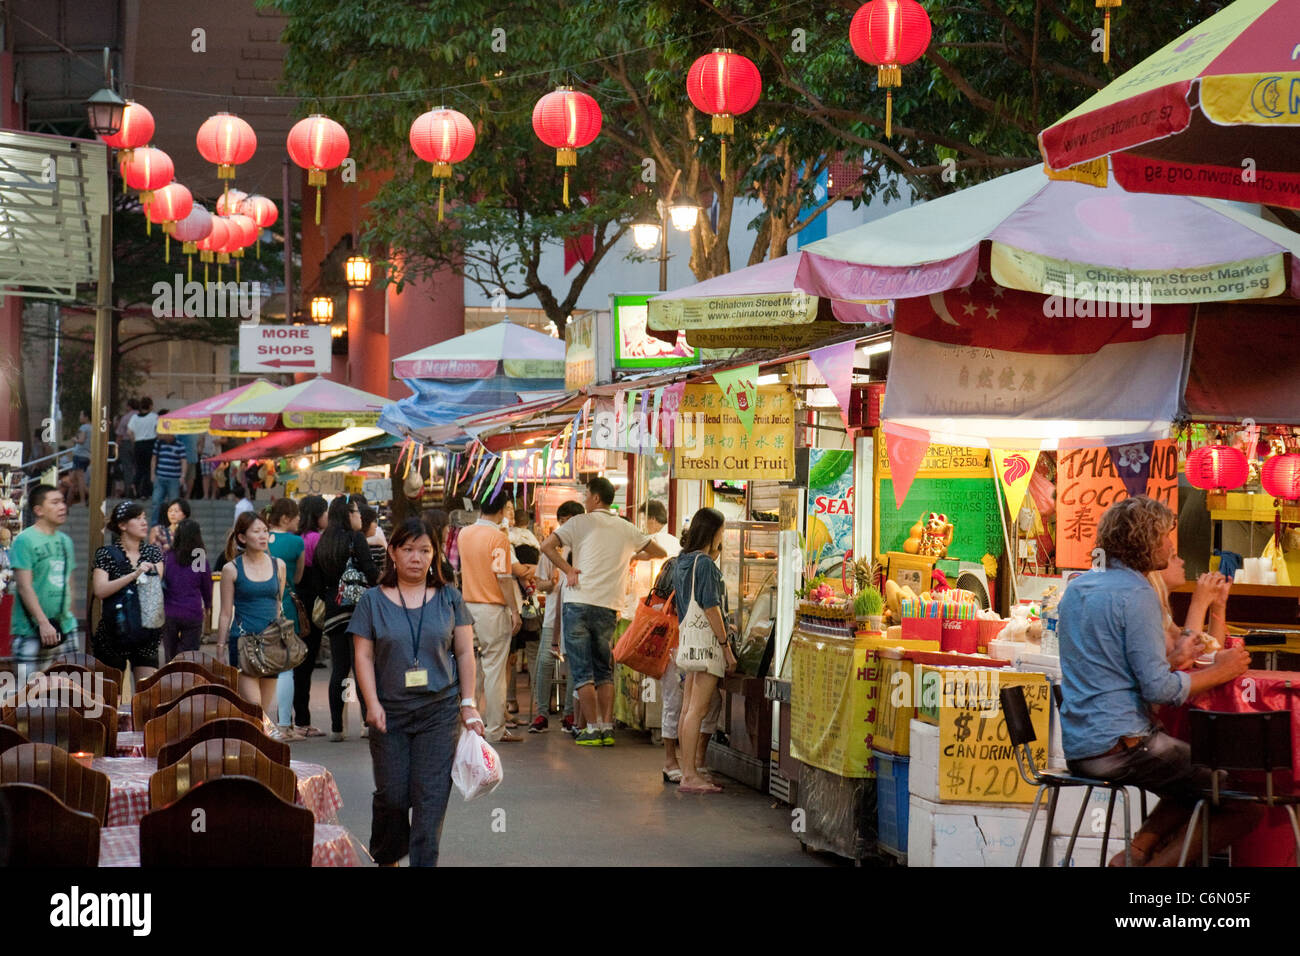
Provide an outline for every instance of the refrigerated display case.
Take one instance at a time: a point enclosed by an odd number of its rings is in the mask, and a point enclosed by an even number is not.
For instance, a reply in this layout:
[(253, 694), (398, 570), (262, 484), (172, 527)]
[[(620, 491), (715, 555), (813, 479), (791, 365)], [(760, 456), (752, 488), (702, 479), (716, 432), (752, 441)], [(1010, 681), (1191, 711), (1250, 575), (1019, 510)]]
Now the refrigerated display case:
[(728, 521), (725, 526), (720, 566), (726, 589), (732, 624), (742, 640), (750, 634), (751, 625), (765, 620), (772, 621), (776, 616), (779, 568), (778, 549), (779, 524), (775, 522), (752, 522)]

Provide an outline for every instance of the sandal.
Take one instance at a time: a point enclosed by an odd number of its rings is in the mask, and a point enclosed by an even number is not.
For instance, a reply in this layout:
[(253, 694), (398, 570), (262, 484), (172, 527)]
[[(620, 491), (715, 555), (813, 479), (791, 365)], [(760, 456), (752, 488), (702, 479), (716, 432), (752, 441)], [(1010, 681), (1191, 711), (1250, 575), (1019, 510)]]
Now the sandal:
[(299, 726), (295, 725), (294, 730), (298, 735), (304, 738), (325, 736), (323, 732), (313, 726)]
[(678, 767), (671, 770), (665, 769), (662, 771), (663, 781), (666, 783), (680, 784), (682, 777), (682, 772)]

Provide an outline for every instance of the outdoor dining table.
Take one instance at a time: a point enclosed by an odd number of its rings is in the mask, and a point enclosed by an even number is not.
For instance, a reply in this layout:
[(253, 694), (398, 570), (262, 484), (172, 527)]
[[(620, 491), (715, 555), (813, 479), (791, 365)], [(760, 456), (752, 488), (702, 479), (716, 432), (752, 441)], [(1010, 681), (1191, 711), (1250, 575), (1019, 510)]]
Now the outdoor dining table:
[[(311, 866), (316, 867), (356, 867), (362, 864), (353, 838), (349, 831), (341, 825), (316, 823), (315, 828)], [(141, 853), (139, 825), (103, 827), (100, 831), (99, 867), (139, 867)]]
[(144, 733), (133, 731), (119, 731), (116, 740), (116, 757), (122, 758), (131, 757), (145, 757), (145, 750)]
[[(91, 767), (108, 775), (110, 779), (110, 792), (107, 828), (137, 826), (150, 809), (148, 791), (150, 777), (157, 769), (157, 758), (135, 757), (95, 757)], [(290, 766), (297, 778), (297, 803), (311, 810), (318, 824), (338, 824), (338, 810), (342, 807), (342, 797), (331, 772), (322, 765), (292, 760)]]

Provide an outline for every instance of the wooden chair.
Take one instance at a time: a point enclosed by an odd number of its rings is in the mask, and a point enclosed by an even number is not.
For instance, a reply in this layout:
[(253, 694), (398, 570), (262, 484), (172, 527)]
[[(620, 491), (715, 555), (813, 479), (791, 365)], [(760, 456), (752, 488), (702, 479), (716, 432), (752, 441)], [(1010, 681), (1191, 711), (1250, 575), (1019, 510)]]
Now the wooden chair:
[[(311, 866), (315, 824), (312, 812), (284, 801), (258, 780), (240, 776), (225, 776), (199, 784), (166, 808), (145, 814), (140, 824), (141, 866), (222, 867)], [(195, 832), (196, 811), (202, 811), (203, 827)]]
[(235, 692), (221, 684), (202, 684), (190, 688), (171, 701), (163, 704), (155, 711), (154, 716), (161, 716), (182, 700), (205, 694), (220, 697), (232, 703), (251, 718), (260, 721), (263, 715), (261, 706), (248, 701)]
[(88, 752), (98, 756), (105, 756), (106, 734), (102, 721), (86, 717), (79, 711), (71, 707), (55, 707), (35, 705), (18, 706), (0, 709), (0, 722), (16, 729), (31, 742), (52, 744), (70, 753)]
[(69, 706), (81, 712), (83, 716), (101, 723), (105, 729), (105, 756), (116, 756), (116, 742), (118, 727), (118, 711), (92, 693), (88, 693), (79, 680), (73, 680), (59, 674), (37, 674), (33, 679), (44, 679), (40, 685), (30, 681), (25, 691), (25, 702), (29, 705), (40, 705), (54, 707)]
[(132, 700), (132, 710), (133, 726), (138, 729), (145, 726), (157, 713), (160, 706), (179, 697), (182, 692), (196, 686), (204, 686), (213, 682), (208, 677), (195, 672), (183, 671), (165, 675), (146, 689), (134, 694)]
[(0, 754), (13, 747), (31, 742), (24, 735), (11, 726), (0, 724)]
[(157, 755), (157, 767), (163, 768), (172, 764), (186, 755), (195, 745), (207, 740), (222, 739), (245, 741), (267, 756), (272, 762), (286, 767), (290, 766), (290, 746), (284, 742), (274, 740), (262, 733), (259, 726), (244, 719), (224, 718), (208, 721), (177, 742), (162, 746)]
[(56, 676), (69, 678), (100, 698), (107, 704), (115, 708), (119, 707), (120, 693), (120, 684), (101, 674), (84, 666), (64, 663), (52, 665), (42, 672), (48, 678)]
[(162, 716), (156, 717), (144, 725), (146, 757), (156, 757), (164, 745), (175, 743), (185, 738), (195, 729), (210, 720), (222, 718), (235, 718), (252, 724), (260, 729), (262, 721), (251, 718), (229, 701), (209, 695), (187, 699), (181, 702)]
[(99, 860), (100, 822), (91, 814), (71, 809), (48, 790), (33, 783), (2, 783), (0, 787), (0, 805), (5, 805), (10, 823), (8, 860), (0, 860), (0, 865), (37, 867), (42, 866), (97, 867)]
[(149, 786), (150, 807), (155, 810), (170, 805), (200, 783), (225, 776), (244, 776), (254, 778), (268, 787), (282, 800), (293, 803), (297, 795), (297, 778), (293, 771), (286, 766), (274, 762), (254, 746), (246, 741), (222, 738), (204, 741), (197, 744), (184, 756), (171, 765), (161, 768), (151, 775)]
[(108, 679), (115, 681), (120, 687), (124, 687), (124, 676), (122, 671), (99, 660), (89, 653), (79, 652), (61, 654), (50, 663), (54, 665), (67, 663), (86, 667), (104, 675)]
[(238, 669), (209, 655), (198, 652), (181, 652), (152, 677), (170, 668), (183, 669), (185, 664), (201, 668), (205, 672), (216, 682), (224, 684), (234, 690), (238, 690)]
[(41, 743), (26, 743), (0, 753), (0, 783), (32, 783), (49, 790), (71, 809), (92, 814), (103, 826), (107, 819), (111, 784), (107, 774), (85, 767), (60, 748)]

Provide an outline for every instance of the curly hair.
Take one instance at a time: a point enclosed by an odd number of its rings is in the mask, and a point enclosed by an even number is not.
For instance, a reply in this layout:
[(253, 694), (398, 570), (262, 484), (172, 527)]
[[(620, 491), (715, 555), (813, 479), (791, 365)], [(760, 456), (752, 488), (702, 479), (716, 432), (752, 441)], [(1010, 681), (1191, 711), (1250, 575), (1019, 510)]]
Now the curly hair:
[(1097, 529), (1096, 547), (1103, 551), (1103, 558), (1108, 568), (1114, 561), (1143, 574), (1160, 569), (1155, 566), (1155, 554), (1161, 538), (1170, 533), (1176, 525), (1176, 516), (1167, 506), (1149, 497), (1139, 496), (1122, 500), (1112, 505), (1103, 515)]

